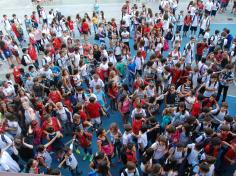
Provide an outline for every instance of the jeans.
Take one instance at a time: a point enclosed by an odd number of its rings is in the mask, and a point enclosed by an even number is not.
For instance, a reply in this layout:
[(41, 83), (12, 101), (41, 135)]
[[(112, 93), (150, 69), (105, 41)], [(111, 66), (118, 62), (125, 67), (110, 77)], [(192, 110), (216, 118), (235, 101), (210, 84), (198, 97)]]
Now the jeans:
[(86, 147), (88, 148), (83, 148), (85, 154), (93, 155), (92, 154), (92, 150), (91, 146)]
[(182, 25), (177, 25), (176, 30), (177, 31), (181, 32), (182, 28)]
[(76, 176), (81, 175), (78, 171), (78, 166), (74, 169), (70, 169), (71, 174), (72, 176)]
[(226, 99), (227, 93), (229, 86), (222, 85), (220, 82), (218, 89), (217, 98), (216, 96), (216, 101), (220, 101), (219, 100), (223, 89), (223, 97), (222, 101), (223, 103)]

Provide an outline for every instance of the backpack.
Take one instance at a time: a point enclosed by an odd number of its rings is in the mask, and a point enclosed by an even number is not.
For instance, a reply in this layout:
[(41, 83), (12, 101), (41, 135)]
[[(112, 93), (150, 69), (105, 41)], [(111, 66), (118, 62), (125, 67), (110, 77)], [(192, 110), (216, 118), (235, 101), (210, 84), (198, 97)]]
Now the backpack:
[(173, 37), (173, 33), (170, 31), (166, 34), (165, 39), (167, 40), (171, 40)]
[[(125, 176), (128, 176), (128, 174), (125, 169), (125, 167), (121, 173)], [(136, 170), (136, 168), (133, 174), (135, 176), (137, 175)]]
[(27, 55), (22, 55), (21, 63), (23, 66), (27, 66), (27, 64), (24, 57), (27, 57)]
[(218, 41), (217, 39), (217, 47), (221, 48), (222, 49), (223, 49), (224, 43), (224, 39), (226, 38), (222, 37), (219, 37)]
[(211, 36), (208, 40), (208, 45), (212, 44), (213, 42), (213, 45), (216, 37), (215, 35), (211, 35)]

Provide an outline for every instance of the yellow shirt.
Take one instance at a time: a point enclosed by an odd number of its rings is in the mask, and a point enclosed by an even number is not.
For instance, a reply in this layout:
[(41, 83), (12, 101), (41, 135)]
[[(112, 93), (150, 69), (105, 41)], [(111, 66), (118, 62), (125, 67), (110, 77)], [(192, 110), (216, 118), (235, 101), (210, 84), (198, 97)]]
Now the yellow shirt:
[(98, 18), (96, 17), (92, 17), (92, 23), (94, 24), (98, 24)]

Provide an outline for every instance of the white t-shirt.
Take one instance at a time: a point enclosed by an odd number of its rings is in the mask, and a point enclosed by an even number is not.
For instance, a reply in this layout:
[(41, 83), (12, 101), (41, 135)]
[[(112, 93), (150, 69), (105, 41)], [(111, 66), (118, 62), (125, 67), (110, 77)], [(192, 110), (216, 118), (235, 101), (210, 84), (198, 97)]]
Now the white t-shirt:
[(10, 134), (15, 134), (13, 135), (19, 136), (20, 135), (22, 130), (21, 131), (21, 127), (20, 127), (18, 122), (16, 121), (9, 121), (8, 119), (7, 123), (9, 128), (16, 128), (16, 131), (11, 131)]
[(9, 98), (15, 95), (15, 90), (13, 86), (9, 84), (8, 83), (8, 87), (6, 89), (4, 86), (3, 91), (4, 95)]
[(129, 42), (129, 32), (127, 31), (123, 31), (121, 34), (122, 42)]
[(200, 28), (204, 30), (206, 30), (206, 29), (208, 26), (209, 25), (210, 21), (209, 17), (205, 18), (202, 19)]
[(218, 91), (218, 84), (219, 86), (218, 82), (214, 83), (212, 83), (210, 84), (209, 80), (206, 84), (206, 88), (214, 89), (212, 88), (216, 89), (213, 91), (205, 90), (204, 94), (202, 94), (206, 97), (210, 97), (210, 96)]
[(211, 11), (213, 6), (213, 2), (211, 1), (207, 1), (205, 5), (205, 9), (208, 11)]
[(147, 148), (148, 143), (147, 136), (147, 132), (146, 132), (142, 134), (141, 134), (138, 139), (138, 144), (142, 145), (144, 149), (146, 146)]
[(5, 30), (9, 31), (12, 30), (9, 20), (3, 20), (4, 25), (5, 29)]
[(100, 79), (96, 80), (98, 81), (93, 80), (90, 82), (90, 86), (93, 90), (94, 92), (96, 90), (96, 86), (99, 85), (100, 85), (101, 88), (105, 87), (104, 86), (104, 84), (102, 80)]
[(134, 55), (133, 62), (135, 62), (136, 66), (137, 71), (138, 70), (141, 70), (142, 68), (143, 62), (144, 62), (142, 58), (135, 56)]
[(189, 164), (193, 166), (199, 163), (199, 159), (204, 159), (205, 157), (205, 156), (203, 153), (199, 158), (199, 154), (201, 154), (200, 151), (195, 150), (195, 145), (193, 142), (192, 144), (188, 144), (187, 147), (191, 149), (191, 151), (187, 158)]
[(0, 161), (1, 169), (4, 169), (1, 171), (14, 172), (20, 172), (20, 168), (16, 161), (14, 161), (11, 157), (6, 151), (2, 151), (2, 156), (0, 157)]
[(127, 14), (123, 16), (123, 21), (125, 21), (125, 27), (129, 27), (131, 23), (131, 18), (132, 16), (128, 14)]
[(126, 131), (122, 136), (122, 143), (123, 145), (127, 145), (128, 143), (132, 142), (132, 134), (130, 133), (127, 134)]
[(143, 117), (146, 117), (146, 113), (144, 109), (141, 109), (139, 112), (137, 109), (136, 107), (135, 110), (134, 108), (131, 114), (131, 118), (134, 119), (136, 114), (142, 114)]
[(156, 143), (152, 144), (151, 148), (155, 150), (154, 151), (153, 159), (156, 159), (157, 160), (163, 157), (165, 153), (164, 150), (165, 152), (166, 148), (164, 145), (160, 145), (159, 142), (154, 142)]
[(100, 67), (100, 69), (104, 70), (108, 70), (108, 62), (104, 63), (102, 62), (99, 67)]
[(80, 58), (80, 54), (78, 53), (79, 54), (74, 54), (74, 64), (75, 68), (79, 66)]
[(75, 157), (73, 153), (72, 153), (66, 161), (66, 165), (70, 167), (73, 171), (74, 168), (75, 170), (78, 164), (78, 162)]
[[(68, 120), (67, 117), (66, 109), (64, 106), (63, 108), (58, 110), (57, 112), (59, 115), (62, 122), (66, 122)], [(69, 111), (68, 108), (67, 111)]]

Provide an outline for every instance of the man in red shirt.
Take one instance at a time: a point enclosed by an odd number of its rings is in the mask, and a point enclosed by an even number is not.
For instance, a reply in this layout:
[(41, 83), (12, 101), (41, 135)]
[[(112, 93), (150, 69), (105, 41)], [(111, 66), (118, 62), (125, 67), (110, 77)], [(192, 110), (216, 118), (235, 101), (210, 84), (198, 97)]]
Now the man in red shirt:
[(102, 112), (102, 114), (105, 114), (104, 110), (102, 108), (98, 102), (96, 101), (95, 97), (91, 97), (89, 98), (89, 102), (86, 106), (86, 111), (90, 120), (91, 120), (92, 125), (93, 123), (93, 128), (97, 129), (101, 123), (100, 112)]
[(180, 66), (182, 66), (178, 63), (176, 63), (174, 68), (172, 68), (171, 67), (170, 72), (172, 76), (172, 80), (171, 84), (176, 84), (179, 78), (180, 78), (181, 73)]
[(197, 63), (201, 60), (204, 50), (204, 49), (208, 47), (206, 39), (203, 39), (203, 41), (198, 42), (196, 46), (196, 58), (195, 56), (196, 60), (196, 64)]
[(36, 67), (37, 70), (39, 68), (38, 57), (35, 47), (30, 43), (29, 42), (28, 49), (29, 50), (27, 50), (30, 57), (34, 62), (34, 66)]

